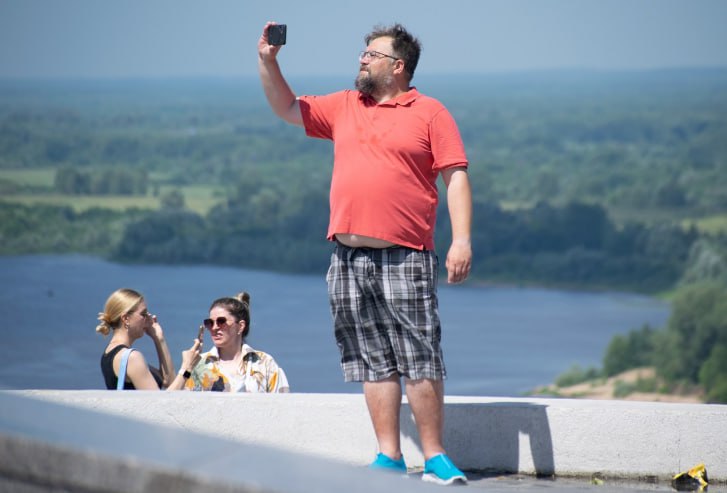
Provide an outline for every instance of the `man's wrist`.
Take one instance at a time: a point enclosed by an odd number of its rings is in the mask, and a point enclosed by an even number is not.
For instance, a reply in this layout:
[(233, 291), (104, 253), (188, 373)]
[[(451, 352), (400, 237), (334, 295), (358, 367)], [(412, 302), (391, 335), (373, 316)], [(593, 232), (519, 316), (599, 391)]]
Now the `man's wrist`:
[(460, 237), (454, 237), (452, 241), (452, 245), (471, 247), (471, 239), (468, 235), (467, 237), (462, 236)]

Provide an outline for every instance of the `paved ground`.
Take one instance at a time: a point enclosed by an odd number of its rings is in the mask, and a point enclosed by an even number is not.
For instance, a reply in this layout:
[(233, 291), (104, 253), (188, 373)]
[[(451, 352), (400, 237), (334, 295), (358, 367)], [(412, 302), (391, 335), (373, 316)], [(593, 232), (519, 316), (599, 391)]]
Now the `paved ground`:
[[(596, 493), (660, 492), (677, 492), (668, 481), (647, 481), (639, 482), (635, 481), (605, 480), (600, 484), (596, 484), (587, 479), (558, 478), (554, 479), (545, 478), (541, 479), (523, 475), (478, 475), (470, 473), (468, 477), (469, 481), (468, 488), (485, 489), (492, 493), (506, 493), (517, 491), (528, 490), (534, 492), (554, 493), (559, 491), (567, 493), (574, 493), (578, 491), (586, 491)], [(727, 493), (727, 484), (711, 484), (702, 493)], [(419, 480), (420, 473), (410, 473), (409, 479)]]

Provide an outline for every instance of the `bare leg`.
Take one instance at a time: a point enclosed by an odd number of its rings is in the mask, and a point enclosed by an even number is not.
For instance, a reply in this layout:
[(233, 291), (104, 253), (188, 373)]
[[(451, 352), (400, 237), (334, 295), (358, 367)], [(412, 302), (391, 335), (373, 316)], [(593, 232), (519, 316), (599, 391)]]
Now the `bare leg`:
[(422, 446), (423, 455), (426, 461), (434, 456), (445, 452), (442, 442), (443, 426), (443, 396), (444, 392), (442, 380), (421, 379), (417, 380), (406, 379), (406, 391), (410, 407), (414, 415)]
[(401, 457), (400, 434), (400, 411), (402, 396), (400, 377), (396, 374), (384, 380), (373, 382), (364, 382), (363, 388), (365, 397), (379, 447), (379, 451), (392, 459), (397, 460)]

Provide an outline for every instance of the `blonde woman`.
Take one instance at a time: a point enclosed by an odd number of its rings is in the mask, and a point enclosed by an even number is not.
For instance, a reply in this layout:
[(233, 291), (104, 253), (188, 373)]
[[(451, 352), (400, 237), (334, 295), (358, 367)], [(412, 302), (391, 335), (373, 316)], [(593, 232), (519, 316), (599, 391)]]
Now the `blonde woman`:
[[(149, 313), (146, 302), (141, 294), (131, 289), (122, 288), (112, 293), (107, 300), (103, 311), (98, 318), (100, 322), (95, 330), (105, 336), (112, 332), (112, 336), (101, 358), (101, 368), (107, 389), (142, 390), (181, 390), (191, 370), (200, 358), (201, 341), (197, 338), (190, 349), (182, 352), (182, 366), (179, 373), (175, 374), (173, 362), (163, 334), (162, 328), (155, 316)], [(149, 366), (142, 352), (132, 349), (132, 344), (146, 334), (153, 340), (157, 352), (159, 363), (159, 369)], [(120, 372), (124, 374), (123, 385), (119, 383)]]
[(277, 364), (271, 355), (253, 348), (244, 342), (250, 331), (250, 295), (244, 291), (233, 297), (221, 298), (213, 302), (209, 311), (209, 317), (203, 321), (215, 347), (202, 355), (201, 360), (192, 371), (191, 378), (186, 381), (185, 388), (189, 390), (206, 391), (271, 393), (272, 392), (289, 392), (289, 385), (284, 371)]

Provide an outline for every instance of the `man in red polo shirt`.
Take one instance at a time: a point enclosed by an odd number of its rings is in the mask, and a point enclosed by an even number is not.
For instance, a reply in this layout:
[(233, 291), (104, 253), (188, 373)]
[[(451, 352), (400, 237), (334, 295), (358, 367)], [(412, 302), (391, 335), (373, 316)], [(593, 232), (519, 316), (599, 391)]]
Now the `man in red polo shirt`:
[(433, 240), (438, 199), (436, 179), (441, 174), (447, 190), (447, 201), (452, 227), (452, 242), (445, 261), (450, 284), (466, 280), (471, 267), (471, 191), (467, 171), (468, 162), (456, 123), (445, 107), (437, 100), (423, 95), (410, 85), (421, 51), (419, 42), (402, 26), (379, 27), (365, 37), (367, 48), (360, 54), (356, 90), (346, 90), (326, 95), (296, 97), (282, 75), (276, 57), (281, 47), (268, 44), (268, 28), (275, 23), (266, 23), (258, 44), (260, 78), (272, 111), (287, 122), (304, 127), (308, 136), (333, 140), (335, 153), (330, 195), (330, 217), (327, 238), (336, 243), (327, 277), (329, 298), (345, 381), (363, 381), (364, 393), (380, 450), (371, 467), (405, 473), (407, 469), (400, 446), (401, 377), (417, 425), (425, 459), (424, 480), (445, 484), (467, 481), (465, 475), (449, 460), (442, 443), (445, 366), (440, 345), (441, 333), (437, 296), (438, 261)]

